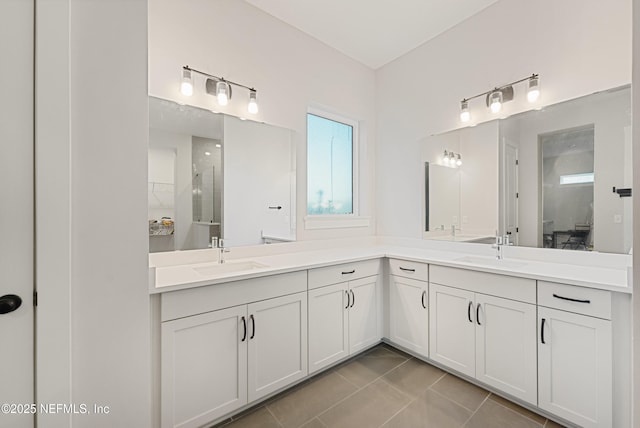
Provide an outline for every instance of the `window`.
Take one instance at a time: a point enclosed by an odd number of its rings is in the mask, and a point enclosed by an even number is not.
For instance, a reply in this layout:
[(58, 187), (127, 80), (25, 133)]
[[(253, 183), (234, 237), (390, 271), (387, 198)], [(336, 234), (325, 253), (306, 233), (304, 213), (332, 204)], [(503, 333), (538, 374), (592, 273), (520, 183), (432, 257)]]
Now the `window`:
[(355, 184), (355, 167), (357, 132), (357, 124), (331, 115), (307, 113), (307, 215), (352, 215), (357, 214)]
[(593, 172), (589, 173), (585, 173), (565, 175), (560, 175), (560, 185), (576, 184), (580, 184), (593, 183), (594, 181), (594, 173)]

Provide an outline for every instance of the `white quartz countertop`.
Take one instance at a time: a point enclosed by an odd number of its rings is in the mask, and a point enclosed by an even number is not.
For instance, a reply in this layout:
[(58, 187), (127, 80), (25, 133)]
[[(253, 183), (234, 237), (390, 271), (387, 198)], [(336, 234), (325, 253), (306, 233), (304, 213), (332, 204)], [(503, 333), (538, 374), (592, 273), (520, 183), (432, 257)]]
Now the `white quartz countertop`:
[[(150, 267), (150, 293), (154, 294), (183, 289), (210, 285), (332, 265), (385, 257), (467, 269), (472, 270), (575, 285), (608, 290), (625, 293), (631, 293), (627, 278), (628, 271), (626, 267), (607, 267), (520, 259), (508, 257), (498, 261), (494, 257), (456, 251), (449, 251), (382, 244), (299, 251), (234, 259), (227, 262), (229, 271), (216, 273), (215, 251), (210, 249), (211, 261), (203, 260), (202, 254), (208, 250), (201, 250), (197, 261), (174, 265), (158, 265)], [(251, 268), (241, 269), (249, 264), (254, 264)], [(234, 271), (234, 265), (240, 269)]]

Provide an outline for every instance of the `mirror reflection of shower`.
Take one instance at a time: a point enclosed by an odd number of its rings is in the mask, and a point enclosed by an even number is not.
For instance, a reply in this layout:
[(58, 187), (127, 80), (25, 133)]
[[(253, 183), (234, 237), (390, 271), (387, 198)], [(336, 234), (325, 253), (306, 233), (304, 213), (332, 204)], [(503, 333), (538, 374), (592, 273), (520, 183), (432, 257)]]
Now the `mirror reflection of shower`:
[(557, 131), (539, 135), (541, 155), (542, 198), (542, 239), (544, 247), (588, 251), (593, 250), (594, 200), (594, 125)]

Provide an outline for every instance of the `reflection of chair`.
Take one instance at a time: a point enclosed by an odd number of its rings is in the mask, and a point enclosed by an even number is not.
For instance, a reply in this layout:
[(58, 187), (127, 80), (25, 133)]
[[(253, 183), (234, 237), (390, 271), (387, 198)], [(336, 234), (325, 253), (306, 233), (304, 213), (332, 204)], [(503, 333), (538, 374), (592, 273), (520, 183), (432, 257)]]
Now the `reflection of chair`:
[(567, 231), (569, 235), (566, 241), (561, 244), (563, 249), (567, 248), (576, 250), (581, 249), (587, 250), (587, 238), (591, 230), (591, 226), (588, 224), (576, 224), (574, 230)]

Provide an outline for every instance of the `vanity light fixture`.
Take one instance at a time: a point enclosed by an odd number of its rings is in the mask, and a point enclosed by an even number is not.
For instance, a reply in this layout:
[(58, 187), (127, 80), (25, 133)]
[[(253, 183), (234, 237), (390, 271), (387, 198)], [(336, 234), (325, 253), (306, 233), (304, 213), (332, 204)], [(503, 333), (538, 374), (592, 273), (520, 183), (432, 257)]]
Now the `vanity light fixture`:
[(183, 68), (182, 72), (181, 93), (186, 96), (192, 96), (193, 94), (193, 84), (191, 70)]
[(502, 108), (503, 98), (502, 91), (498, 90), (496, 90), (490, 94), (489, 100), (490, 108), (492, 113), (499, 113)]
[(532, 103), (536, 101), (539, 97), (540, 93), (539, 83), (539, 79), (537, 75), (534, 75), (529, 78), (527, 96), (528, 101)]
[(255, 90), (250, 90), (249, 95), (248, 112), (252, 114), (256, 114), (258, 113), (257, 94)]
[(539, 75), (534, 73), (530, 76), (479, 94), (468, 98), (464, 98), (461, 102), (460, 117), (460, 121), (464, 123), (469, 122), (471, 118), (471, 113), (469, 107), (469, 101), (476, 98), (486, 97), (486, 106), (490, 109), (492, 113), (496, 114), (500, 112), (504, 103), (513, 100), (514, 96), (514, 85), (523, 82), (528, 82), (527, 91), (527, 100), (531, 103), (535, 103), (538, 99), (540, 95)]
[(226, 106), (232, 97), (232, 86), (240, 87), (249, 91), (249, 101), (247, 109), (250, 114), (258, 114), (257, 94), (257, 90), (251, 87), (197, 70), (185, 65), (182, 69), (182, 76), (181, 91), (185, 96), (189, 96), (193, 95), (193, 73), (206, 77), (205, 86), (206, 93), (216, 96), (218, 105), (222, 106)]
[(461, 103), (461, 107), (460, 118), (461, 122), (465, 123), (468, 122), (471, 118), (470, 112), (468, 106), (468, 101), (469, 100), (463, 99)]

